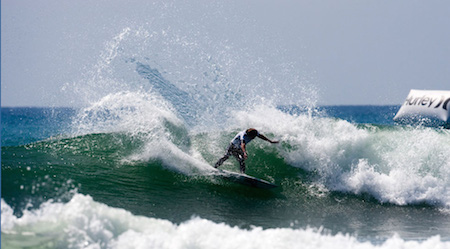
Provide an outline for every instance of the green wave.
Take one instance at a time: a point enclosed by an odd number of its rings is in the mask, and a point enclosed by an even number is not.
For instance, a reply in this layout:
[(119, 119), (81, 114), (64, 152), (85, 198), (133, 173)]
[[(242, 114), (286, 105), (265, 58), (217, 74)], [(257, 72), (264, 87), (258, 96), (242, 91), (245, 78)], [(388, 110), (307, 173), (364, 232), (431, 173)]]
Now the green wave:
[[(242, 226), (257, 225), (265, 227), (289, 226), (294, 220), (306, 219), (310, 225), (324, 226), (336, 224), (336, 220), (349, 219), (353, 216), (363, 217), (364, 213), (381, 205), (389, 212), (402, 212), (402, 207), (381, 202), (368, 192), (356, 194), (339, 191), (331, 191), (322, 184), (320, 172), (313, 170), (308, 171), (297, 165), (289, 165), (281, 152), (297, 150), (296, 146), (287, 142), (282, 142), (278, 148), (259, 140), (248, 145), (247, 174), (273, 182), (281, 187), (271, 190), (262, 190), (215, 178), (206, 173), (183, 174), (174, 169), (179, 165), (167, 165), (167, 161), (162, 159), (163, 155), (151, 157), (147, 160), (125, 160), (131, 156), (148, 148), (148, 135), (137, 136), (124, 133), (99, 133), (66, 138), (55, 138), (22, 146), (2, 147), (2, 197), (13, 209), (18, 217), (27, 208), (38, 208), (40, 204), (50, 199), (66, 202), (76, 192), (92, 196), (95, 200), (113, 207), (123, 208), (137, 215), (166, 219), (176, 222), (182, 222), (195, 215), (218, 222)], [(216, 134), (202, 133), (192, 135), (182, 128), (168, 125), (170, 141), (182, 151), (187, 152), (194, 149), (200, 153), (202, 160), (211, 165), (221, 156), (234, 131)], [(227, 170), (238, 171), (238, 163), (231, 157), (222, 167)], [(211, 145), (212, 137), (217, 137), (216, 145)], [(363, 129), (374, 129), (372, 126)]]

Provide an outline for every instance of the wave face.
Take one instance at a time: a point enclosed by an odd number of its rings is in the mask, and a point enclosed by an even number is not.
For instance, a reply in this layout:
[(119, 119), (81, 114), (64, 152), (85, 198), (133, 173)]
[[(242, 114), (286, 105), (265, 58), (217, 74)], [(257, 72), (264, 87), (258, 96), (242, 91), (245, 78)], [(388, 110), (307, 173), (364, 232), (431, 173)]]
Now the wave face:
[[(308, 246), (327, 247), (332, 243), (338, 247), (409, 247), (448, 246), (450, 223), (449, 211), (450, 205), (450, 135), (448, 130), (419, 127), (394, 126), (391, 122), (393, 109), (382, 107), (349, 107), (345, 112), (337, 107), (321, 108), (316, 106), (317, 90), (292, 65), (270, 57), (266, 60), (225, 42), (212, 43), (207, 36), (191, 36), (156, 22), (151, 27), (126, 27), (108, 42), (97, 64), (87, 71), (82, 81), (66, 84), (62, 90), (77, 100), (77, 109), (2, 109), (2, 246), (14, 248), (27, 246), (65, 248), (211, 247), (211, 243), (225, 247), (254, 247), (255, 243), (285, 247)], [(280, 144), (273, 145), (257, 139), (248, 145), (247, 174), (274, 182), (280, 187), (272, 191), (256, 189), (215, 178), (211, 167), (223, 154), (230, 140), (238, 131), (253, 127), (270, 138), (281, 140)], [(237, 171), (237, 163), (231, 157), (222, 168)], [(241, 241), (254, 236), (259, 239)]]

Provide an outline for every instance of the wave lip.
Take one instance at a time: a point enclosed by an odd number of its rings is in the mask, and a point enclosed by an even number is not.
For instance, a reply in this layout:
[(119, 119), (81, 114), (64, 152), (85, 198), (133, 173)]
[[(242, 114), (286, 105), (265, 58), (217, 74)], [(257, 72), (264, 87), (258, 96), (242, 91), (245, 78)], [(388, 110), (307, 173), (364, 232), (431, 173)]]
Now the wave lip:
[(91, 197), (76, 193), (68, 203), (45, 202), (38, 210), (26, 210), (21, 218), (13, 216), (11, 207), (2, 199), (2, 247), (10, 247), (25, 245), (32, 247), (61, 248), (239, 248), (306, 248), (310, 247), (319, 248), (445, 248), (450, 246), (450, 242), (441, 241), (440, 236), (435, 236), (423, 241), (406, 241), (396, 236), (389, 238), (381, 243), (361, 242), (355, 236), (339, 234), (331, 235), (321, 230), (311, 228), (303, 229), (282, 228), (270, 229), (264, 229), (260, 227), (254, 227), (250, 229), (243, 229), (222, 223), (217, 223), (196, 217), (180, 224), (175, 224), (166, 220), (137, 216), (123, 209), (110, 207), (104, 204), (94, 201)]

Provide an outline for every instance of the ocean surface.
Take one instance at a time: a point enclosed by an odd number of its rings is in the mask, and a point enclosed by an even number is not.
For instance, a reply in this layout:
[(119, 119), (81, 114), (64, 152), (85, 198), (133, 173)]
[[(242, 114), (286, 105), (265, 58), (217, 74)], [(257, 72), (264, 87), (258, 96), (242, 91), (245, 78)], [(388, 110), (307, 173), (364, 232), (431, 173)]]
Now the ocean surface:
[[(1, 248), (376, 248), (450, 248), (450, 130), (439, 128), (405, 126), (394, 124), (392, 119), (400, 106), (318, 106), (319, 92), (306, 74), (280, 59), (264, 60), (243, 49), (200, 35), (183, 35), (182, 31), (198, 27), (180, 23), (173, 28), (159, 27), (156, 22), (149, 27), (127, 27), (106, 43), (96, 65), (87, 65), (80, 78), (62, 85), (61, 91), (67, 98), (68, 108), (29, 108), (1, 107)], [(275, 183), (278, 187), (270, 190), (254, 188), (215, 177), (212, 166), (224, 153), (231, 139), (240, 131), (252, 127), (280, 144), (271, 144), (257, 138), (248, 145), (247, 174)], [(231, 171), (239, 171), (237, 161), (231, 158), (221, 167)]]
[[(191, 131), (172, 112), (140, 113), (140, 109), (126, 110), (108, 110), (103, 106), (98, 109), (46, 108), (2, 108), (2, 199), (1, 203), (2, 248), (268, 248), (450, 248), (450, 132), (444, 129), (397, 126), (391, 122), (398, 106), (340, 106), (318, 107), (314, 115), (291, 107), (260, 107), (238, 114), (236, 127), (218, 131)], [(248, 145), (247, 174), (274, 182), (280, 187), (272, 190), (258, 189), (213, 177), (211, 165), (222, 155), (229, 141), (241, 128), (255, 127), (267, 136), (282, 141), (276, 146), (257, 139)], [(238, 172), (238, 163), (231, 157), (222, 168)], [(133, 117), (158, 118), (141, 123)]]

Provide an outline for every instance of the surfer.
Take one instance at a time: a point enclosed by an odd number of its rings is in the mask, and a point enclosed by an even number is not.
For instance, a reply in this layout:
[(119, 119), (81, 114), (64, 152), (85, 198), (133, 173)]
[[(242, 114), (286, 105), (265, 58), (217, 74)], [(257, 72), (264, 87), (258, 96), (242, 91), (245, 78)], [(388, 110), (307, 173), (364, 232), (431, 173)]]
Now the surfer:
[(222, 165), (224, 161), (228, 159), (230, 155), (233, 155), (238, 161), (240, 165), (240, 172), (245, 174), (245, 161), (248, 157), (246, 149), (246, 145), (256, 137), (260, 138), (271, 143), (277, 143), (280, 141), (273, 141), (261, 134), (254, 128), (249, 128), (249, 129), (239, 132), (232, 140), (230, 144), (227, 149), (227, 151), (223, 157), (218, 160), (214, 167), (217, 168)]

